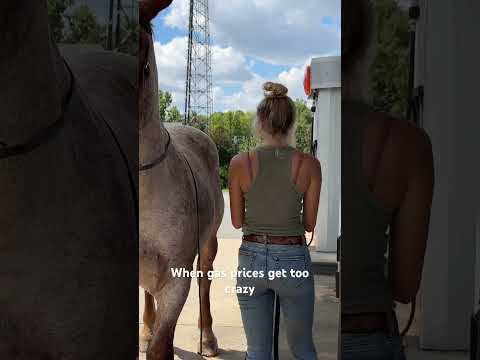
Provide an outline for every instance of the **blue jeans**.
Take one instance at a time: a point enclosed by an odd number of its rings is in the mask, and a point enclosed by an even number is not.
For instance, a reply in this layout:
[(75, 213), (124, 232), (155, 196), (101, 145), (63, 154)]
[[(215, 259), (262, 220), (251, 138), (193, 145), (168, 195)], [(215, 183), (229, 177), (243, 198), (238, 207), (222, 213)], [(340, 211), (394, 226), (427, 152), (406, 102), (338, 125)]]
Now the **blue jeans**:
[(402, 339), (400, 335), (399, 336), (398, 324), (395, 317), (394, 322), (394, 328), (393, 333), (374, 332), (372, 333), (343, 333), (341, 339), (342, 342), (341, 347), (342, 354), (341, 359), (344, 360), (406, 360), (403, 348)]
[[(242, 320), (247, 340), (247, 360), (271, 360), (273, 336), (274, 301), (276, 292), (279, 297), (281, 312), (285, 326), (288, 344), (294, 359), (299, 360), (313, 360), (317, 359), (312, 337), (312, 332), (315, 294), (314, 287), (314, 279), (311, 269), (311, 261), (308, 249), (305, 245), (285, 245), (263, 244), (243, 241), (239, 251), (239, 262), (238, 270), (249, 271), (263, 271), (263, 277), (255, 277), (237, 276), (237, 287), (254, 287), (252, 294), (247, 293), (237, 294), (241, 312)], [(268, 272), (277, 270), (277, 274)], [(294, 270), (294, 277), (289, 271)], [(269, 275), (276, 276), (269, 279)], [(308, 276), (295, 276), (300, 274)]]

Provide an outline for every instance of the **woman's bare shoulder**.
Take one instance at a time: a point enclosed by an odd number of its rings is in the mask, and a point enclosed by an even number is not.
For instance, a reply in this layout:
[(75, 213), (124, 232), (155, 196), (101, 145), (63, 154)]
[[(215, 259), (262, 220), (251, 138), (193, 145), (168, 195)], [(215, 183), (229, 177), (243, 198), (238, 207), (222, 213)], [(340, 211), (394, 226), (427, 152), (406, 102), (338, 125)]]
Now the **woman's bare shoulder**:
[(247, 152), (241, 152), (233, 157), (230, 162), (230, 169), (231, 173), (232, 171), (236, 173), (241, 173), (247, 169), (248, 165), (249, 157), (249, 153)]
[(303, 151), (297, 150), (296, 151), (296, 155), (298, 159), (298, 161), (301, 161), (301, 168), (303, 168), (309, 172), (307, 173), (316, 174), (321, 173), (321, 165), (319, 160), (314, 156), (310, 154), (302, 152)]
[(416, 152), (427, 149), (431, 146), (429, 137), (425, 130), (412, 122), (408, 120), (385, 113), (381, 112), (373, 112), (372, 110), (371, 117), (375, 124), (374, 126), (385, 126), (387, 123), (390, 128), (390, 132), (393, 144), (404, 149)]

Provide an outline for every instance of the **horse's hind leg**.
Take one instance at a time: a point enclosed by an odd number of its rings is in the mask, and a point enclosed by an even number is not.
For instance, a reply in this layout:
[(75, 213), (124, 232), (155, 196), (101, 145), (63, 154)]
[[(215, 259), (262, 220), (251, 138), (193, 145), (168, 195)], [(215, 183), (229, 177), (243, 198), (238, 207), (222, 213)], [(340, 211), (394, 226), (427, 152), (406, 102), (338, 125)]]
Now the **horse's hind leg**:
[[(212, 317), (210, 309), (210, 292), (211, 280), (208, 279), (207, 275), (208, 271), (213, 270), (213, 263), (217, 253), (218, 246), (216, 234), (214, 234), (205, 244), (202, 249), (200, 255), (200, 261), (197, 260), (197, 270), (201, 270), (204, 276), (199, 278), (198, 282), (200, 290), (201, 300), (201, 316), (198, 321), (198, 325), (202, 330), (202, 344), (201, 351), (203, 356), (216, 356), (218, 353), (218, 347), (217, 340), (213, 332), (212, 325)], [(200, 345), (198, 351), (200, 353)]]
[(174, 360), (174, 349), (173, 344), (175, 327), (188, 295), (191, 279), (187, 277), (184, 278), (170, 278), (158, 292), (154, 294), (157, 303), (156, 318), (153, 337), (147, 350), (146, 360)]
[(143, 326), (142, 331), (140, 335), (140, 351), (145, 352), (153, 336), (153, 333), (156, 315), (155, 312), (155, 304), (154, 297), (149, 293), (145, 289), (144, 293), (145, 299), (145, 303), (143, 317)]

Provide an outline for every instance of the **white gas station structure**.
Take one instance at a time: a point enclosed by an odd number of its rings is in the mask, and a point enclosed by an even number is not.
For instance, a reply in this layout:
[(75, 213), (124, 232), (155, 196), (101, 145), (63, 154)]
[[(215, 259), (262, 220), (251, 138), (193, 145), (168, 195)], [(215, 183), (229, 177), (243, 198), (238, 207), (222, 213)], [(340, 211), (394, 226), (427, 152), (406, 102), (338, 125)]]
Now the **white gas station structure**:
[(332, 253), (337, 253), (337, 239), (340, 233), (341, 178), (341, 58), (338, 56), (313, 58), (305, 74), (305, 83), (306, 91), (313, 102), (314, 118), (312, 133), (312, 141), (313, 153), (320, 161), (322, 168), (322, 187), (313, 244), (317, 252)]
[[(468, 0), (445, 1), (431, 0), (412, 1), (418, 6), (419, 16), (415, 23), (416, 34), (414, 87), (417, 91), (418, 123), (430, 136), (434, 155), (435, 169), (435, 190), (431, 216), (429, 236), (421, 287), (417, 299), (417, 313), (414, 326), (419, 348), (427, 350), (468, 350), (470, 346), (470, 319), (473, 313), (479, 309), (480, 291), (480, 106), (479, 96), (480, 78), (480, 47), (478, 46), (480, 2)], [(341, 66), (340, 57), (313, 58), (306, 75), (310, 76), (310, 96), (315, 108), (313, 131), (314, 152), (322, 164), (323, 182), (314, 245), (318, 252), (336, 253), (340, 226), (341, 182)]]
[(479, 72), (480, 52), (478, 45), (480, 2), (467, 0), (446, 1), (430, 0), (417, 1), (420, 10), (417, 24), (415, 72), (415, 85), (423, 94), (420, 104), (419, 123), (429, 135), (432, 143), (435, 167), (435, 189), (421, 290), (418, 296), (418, 316), (419, 344), (422, 349), (447, 350), (468, 350), (470, 340), (470, 318), (479, 303), (480, 273), (480, 122), (479, 92), (480, 80)]

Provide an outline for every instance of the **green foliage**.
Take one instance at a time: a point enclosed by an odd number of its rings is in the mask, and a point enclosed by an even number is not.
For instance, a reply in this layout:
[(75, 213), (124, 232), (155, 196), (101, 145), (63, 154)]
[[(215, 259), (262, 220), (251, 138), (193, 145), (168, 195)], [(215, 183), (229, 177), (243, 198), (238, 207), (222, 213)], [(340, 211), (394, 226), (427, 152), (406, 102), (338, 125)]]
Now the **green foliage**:
[(50, 29), (54, 41), (58, 43), (62, 41), (65, 27), (64, 18), (64, 12), (73, 4), (73, 0), (47, 0), (47, 4), (48, 14)]
[(159, 112), (160, 120), (163, 121), (168, 121), (167, 118), (167, 109), (171, 106), (172, 102), (172, 97), (170, 93), (165, 91), (159, 90)]
[(296, 148), (306, 153), (310, 153), (311, 147), (312, 126), (313, 122), (313, 115), (311, 111), (303, 100), (297, 100), (295, 101), (297, 117), (296, 142)]
[(66, 16), (69, 27), (69, 31), (65, 35), (64, 41), (67, 43), (80, 44), (100, 44), (105, 42), (106, 32), (106, 27), (99, 24), (95, 15), (87, 5), (80, 5), (73, 10), (72, 14)]
[(399, 116), (404, 116), (406, 111), (408, 94), (408, 81), (409, 65), (408, 61), (409, 49), (409, 24), (408, 17), (398, 6), (396, 0), (375, 0), (375, 4), (377, 28), (376, 35), (377, 51), (372, 70), (372, 79), (373, 105), (376, 110), (383, 111)]
[(98, 44), (107, 49), (129, 54), (135, 56), (138, 52), (138, 21), (137, 17), (131, 17), (121, 10), (120, 17), (118, 39), (116, 36), (116, 29), (113, 29), (114, 44), (110, 47), (108, 43), (108, 31), (107, 24), (99, 22), (94, 12), (85, 4), (76, 5), (75, 0), (47, 0), (47, 5), (50, 30), (52, 37), (56, 43), (85, 44)]
[[(172, 106), (172, 100), (173, 102), (172, 95), (167, 91), (159, 90), (159, 114), (161, 121), (170, 122), (182, 122), (183, 118), (180, 112), (176, 106)], [(195, 126), (200, 127), (201, 126)]]
[(180, 113), (180, 112), (176, 106), (172, 106), (174, 107), (169, 107), (171, 108), (167, 110), (167, 117), (168, 121), (173, 122), (182, 122), (183, 120), (182, 116)]

